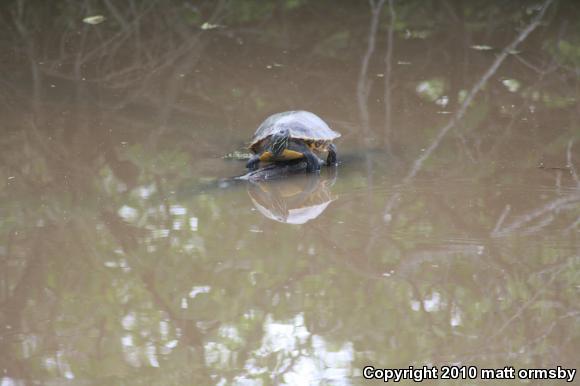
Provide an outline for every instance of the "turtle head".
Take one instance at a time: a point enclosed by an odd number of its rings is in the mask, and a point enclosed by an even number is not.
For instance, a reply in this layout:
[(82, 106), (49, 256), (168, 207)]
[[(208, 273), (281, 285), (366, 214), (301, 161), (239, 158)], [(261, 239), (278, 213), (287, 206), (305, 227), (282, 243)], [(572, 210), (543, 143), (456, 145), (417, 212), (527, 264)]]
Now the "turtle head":
[(271, 143), (271, 151), (274, 156), (280, 156), (288, 146), (289, 141), (290, 137), (290, 132), (288, 128), (281, 128), (277, 133), (272, 136)]

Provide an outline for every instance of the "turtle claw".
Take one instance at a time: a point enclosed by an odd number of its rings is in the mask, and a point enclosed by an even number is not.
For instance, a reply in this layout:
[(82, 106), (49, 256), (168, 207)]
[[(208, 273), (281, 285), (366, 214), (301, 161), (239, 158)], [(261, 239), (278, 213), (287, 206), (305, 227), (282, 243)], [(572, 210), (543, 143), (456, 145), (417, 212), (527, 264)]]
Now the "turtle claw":
[(245, 167), (251, 171), (254, 171), (258, 169), (258, 165), (260, 161), (260, 159), (258, 155), (254, 155), (247, 163)]

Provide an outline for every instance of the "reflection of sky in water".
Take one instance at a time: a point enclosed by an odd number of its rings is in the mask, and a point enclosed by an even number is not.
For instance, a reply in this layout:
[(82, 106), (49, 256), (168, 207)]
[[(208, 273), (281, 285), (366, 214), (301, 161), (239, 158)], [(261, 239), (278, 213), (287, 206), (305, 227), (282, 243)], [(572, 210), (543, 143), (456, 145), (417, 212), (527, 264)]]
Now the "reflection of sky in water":
[[(70, 365), (66, 362), (65, 357), (66, 357), (65, 353), (61, 351), (56, 351), (56, 358), (49, 357), (44, 360), (44, 365), (47, 370), (55, 370), (61, 374), (67, 379), (74, 379), (75, 377), (71, 369)], [(17, 385), (21, 383), (13, 383)], [(4, 380), (1, 384), (4, 385)]]
[(210, 286), (194, 286), (190, 292), (189, 295), (190, 298), (195, 298), (198, 294), (209, 293), (211, 288)]
[(437, 311), (442, 307), (440, 294), (437, 292), (433, 292), (430, 297), (425, 299), (424, 302), (424, 307), (427, 312), (432, 312)]
[[(134, 312), (130, 312), (121, 318), (121, 323), (124, 329), (128, 332), (121, 337), (121, 344), (123, 348), (124, 357), (127, 363), (134, 367), (148, 366), (155, 367), (159, 367), (158, 352), (155, 342), (149, 339), (151, 334), (146, 331), (140, 331), (139, 328), (137, 316)], [(169, 337), (169, 322), (162, 319), (159, 323), (159, 332), (162, 340), (166, 341)], [(170, 353), (172, 349), (177, 346), (177, 340), (169, 340), (163, 345), (159, 347), (160, 355), (166, 355)], [(140, 348), (135, 342), (134, 334), (140, 332), (140, 340), (144, 338), (149, 340)]]
[(187, 213), (187, 209), (184, 207), (180, 205), (171, 205), (170, 208), (170, 213), (177, 216), (181, 215), (185, 215)]
[[(440, 294), (438, 292), (434, 292), (429, 296), (425, 297), (423, 301), (423, 307), (425, 311), (429, 312), (433, 312), (437, 311), (442, 307)], [(421, 302), (416, 300), (411, 300), (410, 303), (411, 309), (418, 312), (421, 308)]]
[(137, 218), (138, 212), (136, 209), (126, 205), (123, 205), (119, 210), (119, 215), (124, 219), (129, 222), (135, 221)]
[[(318, 335), (312, 335), (304, 325), (303, 315), (299, 314), (289, 323), (276, 322), (269, 316), (266, 321), (261, 347), (254, 352), (254, 357), (248, 361), (245, 368), (248, 374), (257, 374), (268, 372), (268, 368), (259, 366), (261, 362), (270, 356), (275, 355), (277, 359), (276, 370), (270, 375), (273, 381), (282, 374), (283, 384), (292, 385), (312, 384), (329, 381), (333, 384), (351, 384), (347, 379), (353, 370), (351, 364), (354, 358), (352, 344), (346, 343), (336, 349), (330, 349), (326, 340)], [(236, 384), (260, 384), (244, 377), (239, 377)]]
[[(248, 377), (241, 376), (236, 379), (236, 384), (261, 384), (250, 376), (269, 372), (270, 368), (262, 366), (262, 362), (272, 355), (276, 357), (277, 364), (276, 369), (272, 374), (272, 380), (281, 375), (280, 380), (289, 385), (299, 385), (309, 382), (331, 381), (335, 384), (351, 384), (345, 380), (353, 371), (351, 364), (354, 358), (353, 346), (349, 343), (331, 350), (326, 340), (318, 335), (312, 335), (305, 326), (303, 316), (299, 314), (288, 323), (274, 321), (270, 315), (266, 318), (261, 346), (253, 352), (252, 358), (247, 361), (245, 367)], [(126, 363), (134, 367), (159, 367), (159, 355), (169, 355), (179, 344), (178, 339), (171, 339), (158, 347), (151, 339), (151, 333), (141, 330), (135, 312), (130, 312), (120, 319), (123, 327), (128, 333), (120, 337)], [(226, 325), (219, 328), (219, 341), (205, 343), (207, 365), (216, 366), (227, 366), (236, 356), (236, 348), (245, 344), (235, 325)], [(193, 286), (188, 297), (193, 298), (210, 292), (211, 286)], [(169, 321), (162, 319), (159, 323), (159, 331), (163, 341), (169, 339)], [(148, 340), (140, 345), (135, 342), (135, 332), (140, 334), (139, 340)], [(51, 359), (47, 361), (47, 366), (56, 367), (55, 361)], [(73, 376), (69, 369), (67, 373), (63, 369), (63, 374)], [(256, 316), (249, 312), (245, 317), (250, 318)]]
[[(441, 299), (441, 295), (437, 292), (433, 292), (431, 295), (426, 297), (423, 301), (423, 307), (426, 312), (436, 312), (440, 310), (445, 308), (445, 303), (443, 303)], [(461, 311), (458, 306), (454, 305), (451, 307), (450, 326), (455, 327), (461, 325), (462, 321)], [(421, 311), (421, 302), (417, 300), (410, 300), (410, 306), (413, 311)]]
[[(194, 216), (187, 217), (187, 208), (180, 205), (171, 205), (169, 208), (169, 212), (172, 218), (172, 230), (182, 230), (185, 224), (189, 223), (189, 230), (194, 231), (198, 231), (198, 218)], [(118, 211), (119, 216), (128, 222), (135, 224), (144, 220), (139, 218), (139, 210), (133, 207), (124, 204)], [(170, 232), (170, 229), (154, 229), (152, 234), (154, 238), (163, 238), (168, 236)], [(165, 215), (166, 209), (162, 206), (156, 210), (150, 209), (146, 213), (151, 216), (161, 215)]]

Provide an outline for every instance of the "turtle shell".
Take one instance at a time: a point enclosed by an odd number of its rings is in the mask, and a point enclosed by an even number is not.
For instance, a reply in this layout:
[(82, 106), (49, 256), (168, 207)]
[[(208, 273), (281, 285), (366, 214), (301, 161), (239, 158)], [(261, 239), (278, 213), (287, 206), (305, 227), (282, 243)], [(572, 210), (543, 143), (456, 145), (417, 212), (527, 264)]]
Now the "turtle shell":
[(313, 113), (306, 111), (289, 111), (272, 115), (265, 120), (258, 128), (255, 133), (250, 145), (250, 149), (255, 150), (258, 144), (263, 140), (285, 128), (290, 131), (290, 137), (296, 139), (302, 139), (306, 141), (329, 142), (341, 136), (341, 134), (333, 130), (319, 117)]

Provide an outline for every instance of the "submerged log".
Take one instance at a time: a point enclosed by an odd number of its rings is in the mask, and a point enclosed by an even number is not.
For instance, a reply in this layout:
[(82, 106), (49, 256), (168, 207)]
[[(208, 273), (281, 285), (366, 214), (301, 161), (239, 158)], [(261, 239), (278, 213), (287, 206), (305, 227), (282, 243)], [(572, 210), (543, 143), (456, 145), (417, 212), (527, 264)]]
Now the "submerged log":
[(234, 178), (237, 180), (242, 180), (254, 182), (278, 179), (298, 174), (302, 174), (306, 172), (307, 165), (305, 161), (299, 160), (300, 161), (285, 163), (275, 163), (269, 164), (254, 171), (251, 171), (241, 176)]

